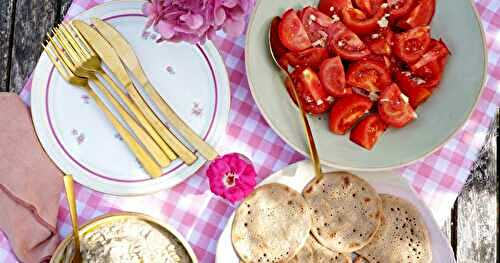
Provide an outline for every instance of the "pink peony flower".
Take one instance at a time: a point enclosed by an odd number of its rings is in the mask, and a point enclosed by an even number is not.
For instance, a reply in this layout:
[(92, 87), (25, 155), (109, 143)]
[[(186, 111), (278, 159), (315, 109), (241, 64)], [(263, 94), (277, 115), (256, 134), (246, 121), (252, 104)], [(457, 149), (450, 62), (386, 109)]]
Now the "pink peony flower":
[(249, 13), (256, 0), (150, 0), (150, 2), (146, 2), (143, 7), (143, 13), (149, 17), (146, 23), (146, 28), (153, 26), (156, 31), (161, 35), (163, 40), (174, 41), (172, 42), (186, 41), (192, 43), (202, 43), (208, 38), (212, 38), (217, 30), (222, 30), (230, 36), (237, 36), (243, 33), (245, 26), (245, 16)]
[(237, 153), (231, 153), (218, 158), (212, 162), (208, 168), (207, 173), (208, 179), (209, 177), (210, 188), (213, 193), (226, 199), (233, 203), (243, 199), (247, 196), (254, 190), (256, 183), (256, 173), (253, 166), (248, 159)]

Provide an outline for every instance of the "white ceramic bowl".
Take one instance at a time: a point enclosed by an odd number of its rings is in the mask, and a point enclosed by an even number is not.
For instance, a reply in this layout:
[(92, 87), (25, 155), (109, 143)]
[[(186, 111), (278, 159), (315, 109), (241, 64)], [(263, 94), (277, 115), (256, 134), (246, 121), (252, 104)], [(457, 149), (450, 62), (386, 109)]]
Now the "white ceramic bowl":
[[(484, 34), (476, 10), (470, 0), (439, 0), (431, 27), (433, 37), (441, 38), (446, 42), (452, 53), (448, 61), (442, 82), (429, 100), (417, 110), (419, 118), (403, 129), (389, 129), (381, 138), (372, 151), (368, 151), (349, 141), (348, 136), (337, 136), (328, 131), (328, 116), (316, 117), (309, 117), (312, 129), (322, 164), (342, 169), (364, 171), (372, 171), (396, 168), (413, 162), (430, 154), (439, 148), (459, 130), (470, 116), (480, 96), (484, 82), (487, 62)], [(307, 154), (307, 143), (297, 110), (289, 98), (279, 73), (270, 56), (267, 41), (267, 37), (269, 24), (274, 16), (280, 16), (288, 8), (301, 8), (306, 5), (315, 5), (317, 1), (299, 0), (285, 0), (279, 1), (259, 0), (249, 23), (245, 53), (247, 74), (252, 94), (264, 117), (277, 134), (295, 149), (303, 154)]]

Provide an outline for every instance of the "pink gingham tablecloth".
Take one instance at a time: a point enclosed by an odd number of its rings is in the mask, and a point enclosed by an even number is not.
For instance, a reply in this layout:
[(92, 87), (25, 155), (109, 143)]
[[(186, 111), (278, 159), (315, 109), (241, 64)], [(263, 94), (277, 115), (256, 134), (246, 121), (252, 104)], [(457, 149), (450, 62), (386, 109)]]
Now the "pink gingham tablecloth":
[[(400, 169), (399, 173), (410, 181), (412, 185), (430, 207), (441, 224), (449, 212), (466, 179), (483, 143), (489, 126), (500, 103), (500, 0), (476, 0), (475, 3), (481, 17), (486, 36), (489, 62), (486, 86), (480, 101), (471, 118), (459, 133), (434, 154), (410, 166)], [(76, 189), (80, 222), (84, 222), (104, 213), (122, 210), (144, 212), (164, 220), (181, 232), (189, 241), (201, 262), (214, 262), (217, 240), (234, 208), (232, 205), (214, 196), (208, 189), (208, 183), (203, 170), (176, 187), (151, 195), (139, 197), (116, 197), (99, 193), (78, 185)], [(230, 118), (225, 139), (227, 152), (240, 152), (252, 158), (256, 167), (259, 180), (288, 165), (303, 159), (301, 155), (290, 148), (267, 125), (254, 102), (249, 90), (245, 73), (244, 58), (244, 37), (232, 40), (220, 34), (214, 42), (223, 56), (228, 69), (232, 92)], [(60, 199), (60, 209), (58, 219), (58, 228), (61, 238), (69, 234), (71, 229), (69, 214), (63, 193)], [(106, 0), (75, 0), (68, 13), (68, 18), (73, 16)], [(17, 262), (4, 235), (0, 231), (0, 262)], [(21, 94), (25, 101), (29, 103), (31, 84), (29, 80)]]

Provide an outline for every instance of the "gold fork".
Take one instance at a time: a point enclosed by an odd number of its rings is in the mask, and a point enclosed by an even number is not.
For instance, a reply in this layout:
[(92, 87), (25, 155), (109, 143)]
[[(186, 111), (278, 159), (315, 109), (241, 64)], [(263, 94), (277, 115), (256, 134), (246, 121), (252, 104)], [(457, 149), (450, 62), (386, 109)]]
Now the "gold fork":
[(71, 26), (63, 23), (54, 30), (54, 36), (68, 54), (74, 63), (69, 66), (73, 66), (73, 71), (76, 75), (90, 79), (97, 79), (96, 74), (98, 69), (101, 76), (108, 82), (115, 92), (130, 110), (142, 126), (142, 127), (134, 120), (106, 88), (102, 89), (99, 85), (100, 90), (118, 111), (126, 123), (134, 132), (161, 167), (165, 167), (169, 164), (171, 159), (175, 159), (175, 155), (172, 151), (145, 119), (144, 117), (130, 99), (101, 68), (99, 58), (93, 54), (93, 51), (81, 39), (77, 37), (78, 31), (74, 30)]
[[(131, 133), (122, 125), (105, 105), (101, 99), (97, 95), (89, 86), (89, 79), (93, 81), (101, 90), (106, 90), (105, 85), (96, 78), (90, 78), (90, 76), (83, 71), (79, 71), (81, 75), (79, 76), (75, 73), (76, 69), (74, 61), (78, 61), (75, 55), (71, 51), (70, 53), (71, 48), (67, 49), (62, 46), (60, 37), (57, 34), (53, 37), (49, 35), (49, 40), (44, 47), (45, 52), (62, 77), (71, 84), (82, 87), (94, 100), (98, 106), (105, 114), (116, 130), (144, 168), (148, 174), (155, 177), (161, 176), (161, 168), (135, 139)], [(121, 106), (116, 109), (125, 116), (129, 115)]]
[(136, 118), (138, 121), (151, 136), (154, 141), (167, 156), (171, 160), (175, 160), (177, 157), (173, 150), (171, 149), (158, 133), (147, 120), (143, 113), (140, 110), (125, 93), (122, 89), (118, 87), (114, 81), (102, 68), (100, 58), (88, 44), (79, 31), (71, 24), (62, 24), (59, 31), (60, 35), (68, 40), (68, 44), (72, 46), (80, 57), (80, 61), (82, 62), (82, 70), (94, 75), (98, 74), (104, 78), (110, 85), (112, 89), (124, 103)]

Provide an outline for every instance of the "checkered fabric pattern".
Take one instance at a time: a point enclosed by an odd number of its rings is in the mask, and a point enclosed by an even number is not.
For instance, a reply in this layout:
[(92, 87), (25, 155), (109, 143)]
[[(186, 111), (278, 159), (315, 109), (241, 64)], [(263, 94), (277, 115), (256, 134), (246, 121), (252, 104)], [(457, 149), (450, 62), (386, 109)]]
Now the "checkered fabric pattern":
[[(476, 6), (480, 14), (486, 34), (489, 59), (486, 87), (479, 103), (471, 117), (461, 131), (434, 154), (410, 166), (402, 168), (398, 172), (410, 181), (415, 189), (431, 208), (439, 222), (443, 222), (465, 182), (474, 161), (483, 143), (489, 126), (500, 103), (500, 0), (475, 0)], [(81, 223), (104, 213), (121, 210), (143, 212), (164, 220), (182, 233), (194, 248), (200, 262), (214, 262), (217, 240), (234, 208), (231, 204), (213, 195), (209, 190), (205, 171), (202, 170), (175, 188), (151, 195), (139, 197), (116, 197), (102, 194), (81, 186), (76, 187), (77, 204)], [(250, 157), (256, 166), (259, 180), (288, 165), (304, 158), (284, 143), (270, 128), (261, 115), (249, 91), (244, 64), (244, 36), (233, 40), (220, 35), (214, 41), (225, 60), (231, 84), (232, 97), (229, 123), (225, 140), (227, 152), (240, 152)], [(68, 208), (62, 193), (58, 221), (59, 234), (64, 237), (70, 233), (71, 227)], [(104, 1), (102, 0), (75, 0), (68, 13), (68, 17), (72, 17), (85, 10)], [(8, 240), (0, 233), (0, 262), (17, 262), (9, 246)], [(28, 104), (31, 84), (29, 80), (21, 95)]]

